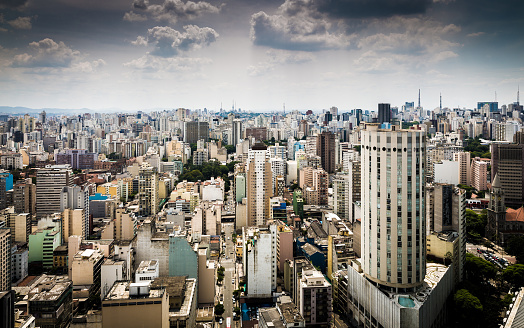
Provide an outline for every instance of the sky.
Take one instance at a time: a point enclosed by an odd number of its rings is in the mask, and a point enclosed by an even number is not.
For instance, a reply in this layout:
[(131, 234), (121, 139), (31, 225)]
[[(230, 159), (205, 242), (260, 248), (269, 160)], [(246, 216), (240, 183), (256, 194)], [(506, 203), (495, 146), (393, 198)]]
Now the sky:
[(438, 107), (441, 93), (443, 107), (475, 108), (477, 101), (497, 101), (501, 104), (515, 103), (519, 86), (524, 86), (524, 0), (220, 0), (196, 1), (177, 0), (0, 0), (0, 106), (21, 106), (33, 108), (87, 108), (100, 111), (112, 109), (127, 111), (182, 107), (191, 109), (228, 110), (234, 107), (254, 111), (325, 109), (336, 106), (341, 112), (356, 108), (376, 110), (378, 103), (387, 102), (399, 107), (406, 102), (417, 102), (420, 88), (422, 106), (428, 110)]

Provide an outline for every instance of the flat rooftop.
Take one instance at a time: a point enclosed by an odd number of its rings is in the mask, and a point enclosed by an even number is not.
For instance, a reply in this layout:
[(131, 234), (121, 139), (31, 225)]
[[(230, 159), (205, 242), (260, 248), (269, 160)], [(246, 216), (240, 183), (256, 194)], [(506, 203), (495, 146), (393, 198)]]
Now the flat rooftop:
[(61, 297), (64, 292), (72, 286), (72, 281), (69, 280), (67, 276), (47, 276), (30, 291), (28, 295), (28, 299), (30, 302), (45, 301), (53, 301), (57, 300)]
[(129, 294), (129, 289), (130, 281), (117, 281), (113, 286), (109, 292), (104, 299), (104, 301), (111, 300), (124, 300), (140, 298), (159, 298), (163, 296), (165, 289), (157, 289), (149, 288), (149, 295), (140, 297), (135, 297), (131, 298)]

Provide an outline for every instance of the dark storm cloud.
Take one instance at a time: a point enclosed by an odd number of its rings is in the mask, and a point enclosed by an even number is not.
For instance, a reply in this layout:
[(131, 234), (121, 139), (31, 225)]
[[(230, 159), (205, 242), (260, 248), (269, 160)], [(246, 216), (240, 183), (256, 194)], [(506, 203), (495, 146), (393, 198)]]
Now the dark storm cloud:
[(425, 12), (433, 2), (429, 0), (322, 0), (320, 1), (315, 1), (316, 8), (319, 12), (328, 14), (329, 16), (339, 18), (367, 18), (390, 17), (396, 15), (409, 15), (426, 13)]
[(149, 4), (149, 1), (147, 0), (135, 0), (133, 3), (133, 8), (142, 10), (146, 10)]
[(348, 32), (351, 26), (354, 30), (355, 26), (363, 27), (362, 21), (379, 18), (384, 18), (424, 13), (431, 3), (431, 0), (286, 0), (280, 6), (275, 15), (269, 15), (263, 11), (253, 14), (251, 20), (251, 37), (253, 42), (258, 45), (266, 45), (276, 48), (294, 50), (315, 50), (345, 48), (349, 45), (349, 41), (354, 37), (353, 32)]
[(17, 9), (25, 6), (28, 2), (28, 0), (0, 0), (0, 8), (10, 8)]
[(335, 34), (330, 32), (330, 23), (324, 19), (315, 19), (304, 15), (300, 15), (289, 17), (282, 15), (269, 15), (264, 12), (259, 12), (252, 15), (251, 22), (251, 37), (254, 43), (258, 45), (270, 45), (275, 48), (279, 49), (312, 51), (324, 49), (330, 49), (343, 48), (349, 44), (349, 40), (344, 35)]

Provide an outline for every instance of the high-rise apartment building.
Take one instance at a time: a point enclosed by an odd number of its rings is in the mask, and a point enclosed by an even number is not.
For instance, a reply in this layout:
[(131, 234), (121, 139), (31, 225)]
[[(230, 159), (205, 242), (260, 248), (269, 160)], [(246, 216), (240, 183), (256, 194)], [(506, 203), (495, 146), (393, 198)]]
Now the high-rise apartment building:
[(0, 292), (3, 291), (11, 290), (11, 234), (10, 229), (6, 228), (0, 228)]
[(378, 123), (391, 123), (392, 116), (391, 113), (390, 104), (388, 103), (379, 103), (378, 106)]
[(470, 183), (472, 187), (478, 190), (487, 190), (487, 181), (489, 161), (483, 160), (477, 157), (472, 160), (471, 165), (471, 181)]
[[(90, 213), (89, 206), (89, 184), (85, 184), (80, 186), (77, 185), (63, 188), (61, 193), (60, 204), (60, 209), (63, 214), (66, 209), (74, 210), (83, 209), (80, 228), (82, 232), (81, 236), (87, 240), (90, 232), (90, 222), (89, 217)], [(75, 229), (76, 233), (70, 233), (73, 235), (77, 235), (79, 230)], [(75, 213), (75, 217), (79, 215), (80, 212), (76, 211)], [(65, 232), (63, 238), (67, 239)], [(74, 212), (69, 212), (72, 214)]]
[(491, 149), (492, 159), (491, 157), (492, 165), (491, 176), (494, 177), (498, 175), (500, 185), (504, 193), (506, 207), (518, 208), (524, 205), (524, 144), (501, 144), (493, 143)]
[(360, 169), (361, 167), (360, 162), (352, 161), (348, 163), (349, 170), (346, 172), (341, 174), (337, 174), (333, 180), (333, 202), (334, 212), (341, 218), (353, 222), (355, 216), (354, 209), (354, 203), (361, 200), (361, 175)]
[(236, 146), (243, 138), (243, 121), (239, 119), (233, 119), (232, 122), (232, 132), (230, 145)]
[(13, 188), (13, 203), (16, 213), (28, 213), (32, 215), (36, 214), (36, 185), (31, 182), (31, 179), (26, 179), (17, 181)]
[(190, 143), (197, 143), (197, 141), (202, 139), (205, 142), (207, 142), (209, 138), (209, 122), (184, 122), (184, 142)]
[(317, 135), (317, 144), (316, 146), (317, 156), (320, 156), (321, 160), (321, 165), (324, 170), (328, 173), (335, 173), (335, 135), (331, 132), (325, 131)]
[(270, 198), (273, 194), (272, 183), (272, 173), (270, 159), (270, 155), (265, 144), (257, 143), (249, 150), (248, 155), (246, 171), (247, 183), (247, 206), (248, 216), (247, 221), (249, 226), (265, 225), (267, 220), (270, 216)]
[(139, 214), (142, 216), (149, 216), (157, 214), (159, 209), (158, 183), (158, 175), (154, 168), (146, 163), (141, 166), (139, 173), (139, 178), (138, 195), (140, 208), (139, 209)]
[(71, 187), (73, 184), (73, 173), (69, 165), (58, 166), (58, 165), (53, 166), (49, 165), (46, 168), (38, 170), (36, 180), (36, 214), (38, 219), (54, 213), (61, 212), (61, 194), (64, 187)]
[(459, 184), (469, 185), (472, 183), (471, 180), (471, 156), (470, 152), (458, 152), (453, 154), (454, 158), (454, 162), (455, 161), (459, 163)]
[(366, 124), (361, 136), (362, 144), (362, 217), (361, 240), (362, 265), (365, 276), (377, 284), (391, 288), (413, 289), (422, 285), (426, 273), (425, 258), (425, 212), (424, 189), (425, 185), (424, 172), (426, 137), (422, 131), (414, 130), (400, 130), (397, 125), (387, 129), (380, 129), (380, 124)]

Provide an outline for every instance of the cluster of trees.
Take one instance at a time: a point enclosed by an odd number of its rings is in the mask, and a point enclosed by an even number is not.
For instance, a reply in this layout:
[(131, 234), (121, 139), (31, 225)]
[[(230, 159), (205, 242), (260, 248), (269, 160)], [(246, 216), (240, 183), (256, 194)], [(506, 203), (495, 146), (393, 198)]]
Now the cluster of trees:
[(460, 285), (454, 296), (453, 321), (456, 327), (498, 327), (502, 321), (502, 315), (511, 302), (513, 295), (503, 291), (516, 290), (524, 285), (524, 265), (520, 264), (514, 264), (502, 270), (488, 261), (468, 253), (465, 264), (466, 278)]
[(470, 186), (463, 184), (459, 184), (458, 187), (465, 190), (466, 192), (466, 198), (469, 199), (473, 196), (471, 195), (474, 194), (478, 197), (480, 198), (484, 198), (485, 196), (485, 191), (479, 191), (476, 189)]
[(224, 276), (225, 268), (223, 267), (219, 267), (217, 271), (217, 283), (222, 283), (222, 281), (224, 280), (225, 274)]
[(230, 180), (228, 176), (229, 172), (234, 172), (234, 167), (238, 162), (234, 161), (229, 163), (226, 165), (222, 165), (216, 161), (204, 162), (201, 166), (193, 165), (190, 159), (184, 168), (184, 173), (179, 176), (178, 182), (186, 180), (192, 182), (209, 180), (212, 177), (221, 177), (225, 182), (225, 192), (229, 191), (230, 185)]
[(481, 214), (477, 214), (474, 210), (466, 209), (466, 237), (467, 241), (471, 243), (478, 244), (482, 242), (485, 235), (485, 230), (487, 223), (487, 211), (483, 210)]
[(491, 156), (490, 149), (488, 145), (481, 145), (480, 143), (480, 139), (481, 138), (478, 137), (474, 138), (468, 138), (466, 141), (467, 146), (463, 150), (471, 153), (471, 158), (479, 157), (484, 158), (491, 158)]
[(524, 264), (524, 236), (522, 235), (517, 235), (510, 238), (509, 239), (506, 244), (506, 249), (505, 247), (506, 252), (515, 256), (518, 263)]

